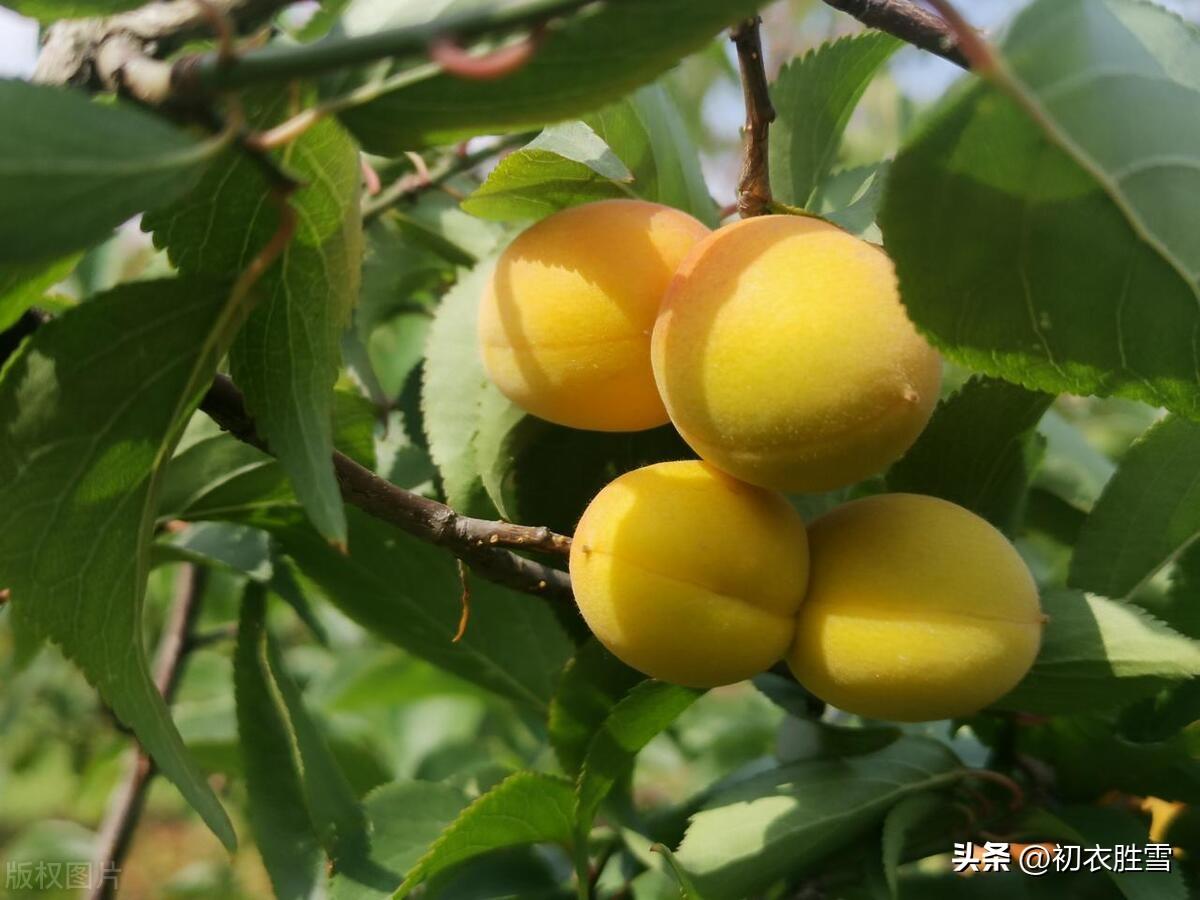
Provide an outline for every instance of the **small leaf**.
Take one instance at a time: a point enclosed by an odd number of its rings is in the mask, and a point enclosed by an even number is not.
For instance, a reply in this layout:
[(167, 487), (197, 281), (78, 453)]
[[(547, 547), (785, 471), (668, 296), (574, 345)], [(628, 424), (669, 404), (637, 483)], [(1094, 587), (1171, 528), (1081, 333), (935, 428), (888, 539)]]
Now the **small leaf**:
[(503, 158), (481, 186), (462, 202), (463, 210), (482, 218), (502, 221), (540, 218), (564, 208), (598, 200), (631, 196), (631, 190), (624, 185), (634, 177), (623, 163), (594, 131), (582, 122), (568, 122), (548, 127), (529, 144)]
[[(615, 3), (586, 8), (554, 23), (531, 60), (515, 73), (492, 81), (469, 81), (441, 71), (416, 80), (409, 76), (371, 102), (343, 111), (340, 116), (368, 152), (391, 155), (423, 146), (445, 144), (480, 134), (501, 133), (576, 117), (613, 100), (659, 75), (681, 58), (699, 49), (722, 29), (753, 12), (761, 4), (754, 0), (658, 0), (653, 3)], [(348, 85), (336, 79), (333, 90), (344, 94)]]
[(838, 171), (829, 176), (820, 186), (819, 207), (816, 211), (825, 218), (853, 234), (863, 236), (876, 231), (875, 222), (884, 193), (884, 187), (891, 163), (885, 161), (876, 165), (864, 166)]
[(801, 57), (785, 64), (771, 88), (771, 96), (778, 116), (770, 132), (770, 154), (772, 162), (772, 186), (778, 200), (784, 203), (807, 208), (815, 192), (832, 170), (846, 126), (863, 93), (880, 68), (901, 44), (898, 40), (881, 32), (872, 31), (824, 44)]
[(439, 470), (447, 502), (459, 512), (482, 515), (493, 511), (483, 489), (475, 456), (473, 441), (478, 430), (481, 398), (485, 393), (497, 391), (486, 378), (477, 344), (477, 314), (484, 287), (494, 264), (490, 261), (463, 273), (455, 287), (442, 299), (429, 332), (421, 394), (421, 403), (430, 454)]
[(369, 853), (357, 858), (342, 858), (330, 882), (330, 900), (371, 900), (389, 896), (404, 879), (406, 873), (416, 865), (426, 850), (466, 807), (469, 800), (460, 789), (444, 784), (412, 781), (387, 784), (371, 792), (365, 800), (365, 809), (370, 823), (371, 839)]
[(1071, 586), (1115, 597), (1129, 596), (1200, 537), (1200, 471), (1196, 464), (1200, 456), (1200, 424), (1172, 416), (1154, 426), (1132, 446), (1082, 527), (1072, 560), (1069, 581)]
[(393, 896), (397, 898), (407, 897), (415, 887), (437, 874), (465, 861), (494, 850), (538, 843), (556, 843), (569, 846), (573, 839), (573, 814), (574, 797), (569, 781), (530, 770), (512, 775), (468, 806), (443, 833), (411, 871)]
[[(231, 351), (231, 369), (259, 430), (289, 476), (295, 493), (324, 537), (342, 543), (346, 537), (342, 502), (330, 459), (333, 449), (333, 389), (340, 363), (340, 341), (358, 292), (362, 252), (359, 157), (351, 139), (330, 119), (311, 128), (282, 151), (280, 163), (305, 183), (289, 200), (297, 215), (297, 233), (278, 261), (263, 276), (254, 290), (262, 301), (245, 324)], [(181, 272), (228, 279), (243, 269), (276, 231), (279, 216), (270, 199), (270, 188), (253, 159), (230, 151), (212, 168), (194, 191), (177, 204), (144, 218), (143, 224)], [(288, 91), (248, 102), (248, 118), (258, 127), (274, 123), (289, 115)]]
[(717, 211), (704, 179), (696, 141), (692, 139), (678, 108), (664, 81), (640, 88), (619, 102), (587, 116), (585, 120), (632, 170), (634, 178), (633, 188), (638, 196), (686, 211), (711, 227), (717, 226)]
[(79, 262), (80, 255), (73, 254), (48, 262), (0, 264), (0, 332), (6, 330), (19, 320), (26, 310), (38, 304), (47, 290), (67, 277)]
[(889, 490), (932, 495), (962, 505), (1008, 533), (1014, 530), (1039, 452), (1032, 433), (1054, 397), (994, 379), (975, 377), (937, 407), (931, 421), (912, 448), (886, 475)]
[(13, 623), (28, 636), (53, 640), (76, 664), (222, 841), (232, 848), (236, 838), (224, 811), (186, 751), (148, 671), (143, 639), (142, 608), (162, 470), (185, 423), (213, 375), (221, 349), (229, 339), (225, 292), (213, 286), (179, 280), (133, 283), (90, 300), (40, 328), (4, 366), (0, 378), (0, 580), (11, 590)]
[(647, 743), (672, 723), (676, 718), (702, 695), (705, 691), (649, 680), (636, 685), (612, 708), (590, 742), (586, 757), (580, 770), (577, 788), (578, 807), (576, 816), (578, 829), (583, 836), (588, 833), (601, 804), (618, 780), (630, 770), (637, 755)]
[(911, 832), (925, 822), (935, 813), (944, 812), (947, 804), (946, 797), (933, 793), (923, 793), (909, 796), (897, 803), (884, 818), (882, 833), (882, 859), (887, 887), (892, 898), (900, 898), (899, 879), (899, 868), (902, 863)]
[(895, 804), (909, 795), (924, 793), (950, 783), (961, 764), (945, 744), (923, 737), (905, 737), (875, 753), (844, 759), (800, 762), (757, 775), (713, 796), (693, 818), (676, 856), (705, 896), (717, 900), (740, 898), (768, 889), (776, 880), (806, 872), (828, 855), (872, 831)]
[(1048, 617), (1041, 649), (1030, 673), (1013, 691), (997, 702), (999, 707), (1041, 714), (1070, 713), (1085, 709), (1107, 709), (1153, 693), (1165, 687), (1200, 675), (1200, 643), (1179, 634), (1138, 607), (1121, 602), (1070, 591), (1050, 591), (1041, 600)]
[(207, 430), (203, 436), (179, 450), (168, 466), (162, 491), (160, 518), (195, 520), (214, 519), (241, 520), (257, 511), (279, 507), (296, 507), (296, 501), (286, 477), (276, 460), (254, 447), (218, 430), (207, 418), (200, 417)]
[(144, 4), (139, 0), (6, 0), (5, 6), (25, 16), (35, 18), (44, 23), (52, 22), (56, 20), (108, 15), (136, 8)]
[(679, 887), (680, 900), (704, 900), (670, 849), (662, 844), (653, 844), (650, 849), (654, 852), (661, 854), (666, 861), (667, 869)]
[(228, 144), (229, 134), (201, 141), (158, 118), (129, 105), (92, 103), (83, 92), (0, 78), (0, 120), (6, 124), (0, 134), (0, 263), (47, 260), (94, 244), (135, 214), (170, 203), (191, 188), (211, 159)]
[(1021, 12), (1007, 32), (992, 82), (967, 81), (943, 101), (892, 165), (880, 222), (910, 317), (950, 358), (972, 369), (1053, 393), (1116, 395), (1145, 401), (1200, 418), (1200, 378), (1195, 367), (1200, 320), (1200, 206), (1186, 201), (1200, 186), (1200, 69), (1180, 63), (1200, 49), (1200, 31), (1166, 9), (1138, 0), (1038, 0)]
[(621, 662), (594, 638), (589, 638), (567, 664), (550, 705), (548, 723), (550, 741), (565, 772), (572, 777), (578, 776), (593, 738), (615, 706), (634, 686), (645, 679), (643, 675)]

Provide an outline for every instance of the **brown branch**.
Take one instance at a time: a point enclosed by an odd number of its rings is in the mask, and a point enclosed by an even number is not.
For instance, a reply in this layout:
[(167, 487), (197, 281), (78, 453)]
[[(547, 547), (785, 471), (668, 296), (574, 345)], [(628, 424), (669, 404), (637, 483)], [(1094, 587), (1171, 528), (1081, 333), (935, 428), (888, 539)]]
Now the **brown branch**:
[[(132, 752), (126, 777), (115, 791), (101, 826), (94, 858), (93, 878), (87, 900), (107, 900), (115, 894), (118, 874), (128, 852), (145, 804), (146, 794), (156, 770), (151, 759), (139, 745)], [(199, 612), (207, 579), (207, 569), (183, 563), (179, 571), (173, 605), (161, 636), (155, 663), (154, 684), (168, 705), (172, 700), (191, 647), (191, 633)]]
[(157, 0), (139, 8), (110, 16), (59, 21), (48, 27), (33, 77), (35, 81), (50, 84), (69, 84), (93, 89), (124, 90), (145, 102), (162, 103), (172, 92), (172, 65), (153, 57), (165, 55), (190, 40), (211, 35), (215, 19), (243, 32), (259, 25), (293, 0), (208, 0), (204, 4), (191, 0)]
[(737, 193), (738, 211), (743, 218), (761, 215), (770, 211), (772, 204), (768, 159), (769, 129), (776, 115), (769, 93), (759, 29), (761, 18), (755, 17), (743, 21), (731, 30), (731, 39), (736, 45), (746, 110), (746, 122), (743, 132), (743, 158)]
[[(568, 573), (516, 554), (514, 549), (566, 556), (571, 540), (544, 527), (531, 527), (464, 516), (440, 502), (400, 488), (337, 451), (333, 454), (333, 465), (344, 501), (422, 540), (447, 549), (464, 562), (480, 577), (527, 593), (569, 600), (572, 596)], [(237, 439), (270, 452), (247, 413), (241, 393), (230, 379), (218, 375), (199, 407)]]
[(991, 48), (975, 29), (971, 26), (952, 3), (947, 0), (929, 0), (930, 4), (939, 12), (959, 51), (969, 68), (981, 74), (987, 73), (995, 68), (995, 56)]
[(943, 19), (923, 8), (913, 0), (823, 0), (828, 6), (851, 15), (868, 27), (886, 32), (908, 43), (946, 59), (964, 68), (968, 67), (968, 60), (955, 33)]

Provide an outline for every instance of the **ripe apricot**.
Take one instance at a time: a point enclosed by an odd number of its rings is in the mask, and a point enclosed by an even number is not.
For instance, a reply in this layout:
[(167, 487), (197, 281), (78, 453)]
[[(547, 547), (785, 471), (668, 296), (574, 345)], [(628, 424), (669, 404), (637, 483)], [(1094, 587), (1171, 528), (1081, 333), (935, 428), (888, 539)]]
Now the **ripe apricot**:
[(796, 637), (787, 662), (799, 681), (814, 694), (841, 709), (864, 716), (901, 721), (923, 721), (967, 715), (985, 707), (1012, 689), (1031, 667), (1039, 648), (1043, 621), (1035, 582), (1016, 550), (1002, 534), (973, 512), (938, 498), (908, 494), (884, 494), (853, 501), (831, 511), (810, 525), (811, 572), (808, 594), (798, 616)]
[(562, 425), (600, 431), (635, 431), (667, 423), (667, 415), (656, 388), (649, 356), (650, 334), (665, 290), (680, 261), (710, 230), (687, 214), (659, 204), (635, 200), (609, 200), (559, 211), (527, 229), (502, 252), (484, 295), (479, 315), (479, 338), (485, 370), (498, 388), (518, 406), (537, 416)]
[(782, 658), (792, 640), (796, 612), (803, 598), (808, 570), (807, 542), (802, 519), (781, 495), (734, 480), (701, 461), (657, 463), (622, 475), (599, 492), (587, 508), (575, 533), (570, 556), (571, 582), (584, 619), (601, 642), (625, 663), (653, 677), (687, 686), (712, 687), (749, 678)]
[(744, 481), (781, 490), (820, 491), (854, 483), (885, 468), (910, 446), (927, 423), (939, 393), (940, 357), (914, 330), (899, 299), (892, 263), (883, 251), (821, 220), (798, 216), (762, 216), (720, 228), (695, 247), (672, 280), (654, 329), (652, 351), (654, 374), (673, 423), (702, 458)]

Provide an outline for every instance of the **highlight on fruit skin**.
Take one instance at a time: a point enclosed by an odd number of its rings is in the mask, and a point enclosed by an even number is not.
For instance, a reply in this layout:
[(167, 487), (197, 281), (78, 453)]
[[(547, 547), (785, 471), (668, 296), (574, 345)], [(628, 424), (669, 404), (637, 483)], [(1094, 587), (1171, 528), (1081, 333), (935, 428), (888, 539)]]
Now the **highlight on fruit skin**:
[(705, 225), (680, 210), (641, 200), (607, 200), (561, 210), (528, 228), (502, 252), (484, 295), (479, 316), (479, 340), (485, 370), (497, 387), (514, 403), (534, 415), (562, 425), (599, 431), (636, 431), (665, 424), (669, 420), (655, 384), (649, 356), (650, 336), (661, 300), (676, 268), (696, 243), (711, 232)]
[(570, 579), (582, 615), (597, 638), (624, 663), (661, 680), (694, 687), (713, 687), (739, 681), (765, 670), (783, 657), (791, 642), (808, 575), (808, 555), (804, 522), (780, 494), (740, 482), (699, 461), (657, 463), (622, 475), (600, 491), (587, 508), (575, 532), (570, 557)]
[(881, 249), (812, 217), (769, 215), (743, 220), (715, 231), (692, 251), (672, 280), (653, 331), (652, 356), (656, 380), (675, 427), (702, 458), (744, 481), (785, 491), (817, 492), (855, 483), (886, 468), (908, 449), (926, 425), (939, 395), (941, 357), (916, 333), (900, 301), (892, 263)]
[(969, 715), (992, 703), (1016, 686), (1032, 665), (1039, 649), (1044, 622), (1035, 581), (1012, 544), (988, 522), (956, 504), (933, 497), (908, 494), (884, 494), (853, 501), (837, 508), (809, 525), (811, 564), (809, 590), (798, 616), (796, 635), (787, 663), (801, 684), (817, 696), (842, 710), (868, 717), (899, 721), (925, 721)]

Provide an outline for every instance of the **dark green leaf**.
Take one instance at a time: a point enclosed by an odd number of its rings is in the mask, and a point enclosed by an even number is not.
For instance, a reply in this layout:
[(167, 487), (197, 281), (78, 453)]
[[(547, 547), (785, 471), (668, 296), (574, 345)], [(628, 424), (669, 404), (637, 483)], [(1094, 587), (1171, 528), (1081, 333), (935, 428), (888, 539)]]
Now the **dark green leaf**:
[(1121, 602), (1070, 591), (1052, 591), (1043, 595), (1042, 605), (1049, 618), (1045, 628), (1041, 650), (1030, 673), (1013, 691), (997, 702), (1000, 707), (1035, 713), (1050, 714), (1109, 708), (1152, 694), (1166, 686), (1200, 675), (1200, 643), (1179, 634), (1138, 607)]
[(403, 84), (369, 103), (342, 112), (342, 119), (369, 152), (393, 155), (425, 145), (443, 144), (479, 134), (500, 133), (579, 116), (655, 78), (682, 57), (702, 47), (706, 41), (759, 6), (758, 0), (660, 0), (654, 3), (615, 3), (589, 7), (555, 24), (533, 58), (520, 70), (499, 80), (468, 81), (443, 72)]
[(537, 843), (571, 844), (574, 797), (570, 784), (565, 779), (530, 771), (516, 773), (476, 800), (461, 813), (408, 874), (404, 882), (393, 896), (399, 899), (408, 896), (414, 888), (431, 877), (454, 866), (490, 851)]
[(971, 510), (1006, 532), (1013, 532), (1040, 451), (1032, 431), (1054, 398), (1050, 395), (1029, 390), (995, 379), (976, 377), (967, 382), (959, 391), (939, 404), (928, 426), (905, 456), (888, 471), (887, 482), (889, 490), (935, 495)]
[(247, 789), (249, 818), (276, 896), (282, 900), (307, 900), (320, 882), (325, 852), (336, 861), (362, 852), (367, 840), (365, 816), (321, 733), (304, 706), (301, 694), (283, 667), (279, 652), (265, 628), (265, 590), (251, 583), (243, 599), (235, 663), (235, 684), (238, 724)]
[(209, 161), (227, 145), (229, 134), (201, 141), (163, 121), (127, 104), (93, 104), (83, 92), (0, 79), (0, 120), (6, 124), (0, 132), (0, 263), (46, 260), (92, 245), (137, 213), (170, 203), (192, 187)]
[(1151, 428), (1129, 451), (1084, 524), (1072, 560), (1069, 583), (1075, 587), (1118, 598), (1132, 594), (1153, 575), (1200, 537), (1200, 424), (1172, 416)]
[(525, 147), (506, 156), (488, 176), (485, 182), (462, 202), (463, 210), (482, 218), (502, 221), (540, 218), (564, 208), (598, 200), (627, 197), (633, 193), (625, 184), (633, 180), (633, 176), (622, 161), (594, 131), (582, 122), (569, 122), (549, 127)]
[(160, 516), (164, 519), (224, 519), (239, 520), (257, 511), (281, 506), (294, 507), (296, 502), (285, 475), (275, 460), (256, 448), (218, 431), (206, 417), (189, 443), (186, 435), (180, 449), (167, 468), (160, 505)]
[(863, 93), (881, 66), (902, 43), (898, 40), (881, 32), (872, 31), (825, 44), (784, 65), (770, 91), (778, 116), (770, 132), (770, 154), (772, 162), (772, 187), (778, 201), (806, 208), (833, 168), (846, 126)]
[(694, 818), (676, 855), (705, 896), (717, 900), (742, 897), (765, 890), (784, 876), (801, 873), (830, 853), (854, 841), (877, 826), (890, 808), (905, 797), (949, 784), (961, 764), (945, 744), (926, 738), (906, 737), (875, 753), (843, 759), (795, 763), (751, 778), (711, 798)]
[(807, 717), (801, 718), (792, 716), (784, 720), (779, 731), (776, 753), (781, 761), (787, 763), (854, 756), (876, 752), (900, 738), (904, 734), (900, 728), (889, 726), (852, 726), (836, 725)]
[(578, 829), (583, 836), (588, 833), (600, 805), (619, 779), (631, 769), (637, 755), (649, 741), (675, 721), (705, 691), (649, 680), (633, 687), (610, 711), (590, 742), (586, 757), (580, 770), (577, 788), (578, 806), (576, 816)]
[(463, 640), (452, 644), (461, 612), (461, 584), (453, 558), (446, 552), (400, 533), (352, 508), (347, 511), (353, 543), (348, 557), (329, 546), (301, 522), (269, 523), (297, 565), (348, 617), (418, 656), (500, 694), (544, 712), (554, 692), (558, 677), (573, 648), (546, 601), (502, 589), (478, 578), (471, 578), (471, 616)]
[(717, 211), (704, 180), (696, 142), (691, 138), (679, 109), (665, 83), (659, 82), (639, 89), (619, 102), (590, 115), (585, 119), (634, 173), (633, 189), (641, 197), (686, 211), (713, 228), (717, 223)]
[(370, 852), (362, 858), (343, 858), (330, 883), (331, 900), (371, 900), (389, 896), (404, 879), (405, 875), (420, 859), (426, 850), (463, 810), (469, 801), (460, 789), (447, 785), (427, 782), (413, 781), (388, 784), (375, 790), (366, 798), (365, 807), (371, 826)]
[(592, 637), (581, 646), (566, 667), (550, 705), (548, 723), (550, 740), (565, 772), (572, 777), (578, 776), (593, 738), (617, 703), (637, 684), (645, 679), (643, 675), (621, 662)]
[[(345, 524), (341, 498), (330, 461), (333, 448), (333, 388), (340, 362), (340, 341), (358, 292), (362, 249), (361, 218), (359, 207), (360, 166), (356, 147), (335, 122), (328, 120), (314, 126), (282, 151), (280, 162), (306, 184), (290, 198), (297, 215), (297, 234), (281, 257), (263, 276), (254, 291), (263, 299), (241, 331), (231, 353), (232, 374), (244, 392), (249, 412), (291, 479), (293, 489), (316, 526), (329, 540), (345, 541)], [(143, 223), (181, 272), (233, 279), (275, 233), (280, 220), (262, 172), (248, 156), (231, 152), (209, 171), (198, 187), (178, 204), (146, 217)], [(250, 120), (260, 126), (278, 121), (289, 113), (286, 91), (273, 99), (250, 107)]]
[(882, 853), (884, 870), (887, 886), (891, 897), (900, 898), (899, 871), (912, 831), (920, 826), (937, 813), (944, 814), (947, 803), (945, 796), (932, 793), (922, 793), (908, 796), (895, 805), (884, 818), (882, 833)]
[(994, 84), (971, 81), (944, 102), (892, 165), (881, 221), (887, 247), (896, 263), (903, 297), (913, 320), (950, 357), (968, 367), (1046, 391), (1127, 396), (1200, 417), (1200, 377), (1197, 372), (1200, 206), (1188, 201), (1200, 184), (1200, 70), (1186, 64), (1200, 47), (1197, 29), (1162, 8), (1135, 0), (1038, 0), (1019, 15), (1004, 42)]
[(13, 622), (28, 634), (54, 641), (81, 669), (122, 721), (129, 725), (165, 773), (227, 846), (235, 842), (232, 828), (214, 794), (189, 758), (149, 674), (142, 639), (142, 609), (160, 477), (180, 432), (212, 376), (222, 347), (229, 339), (225, 291), (185, 281), (151, 281), (127, 286), (91, 300), (41, 328), (4, 367), (0, 388), (0, 579), (12, 592)]

